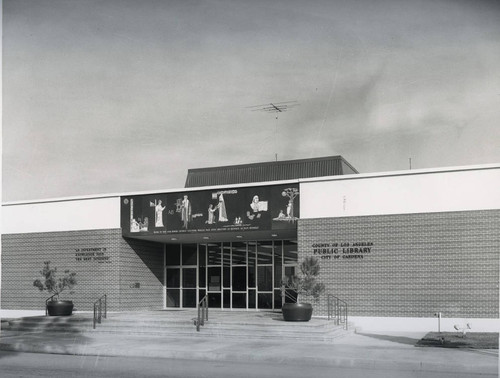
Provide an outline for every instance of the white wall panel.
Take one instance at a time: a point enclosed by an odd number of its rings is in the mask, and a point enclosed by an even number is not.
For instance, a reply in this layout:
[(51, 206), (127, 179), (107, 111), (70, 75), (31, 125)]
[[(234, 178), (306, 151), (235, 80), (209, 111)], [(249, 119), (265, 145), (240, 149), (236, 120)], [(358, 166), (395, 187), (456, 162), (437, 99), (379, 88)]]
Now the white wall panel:
[[(500, 166), (493, 167), (424, 171), (409, 171), (400, 173), (370, 174), (332, 177), (327, 179), (314, 179), (300, 180), (300, 218), (314, 218), (432, 212), (500, 209)], [(2, 230), (3, 234), (120, 228), (120, 196), (112, 197), (88, 198), (22, 203), (3, 204), (2, 209)]]
[(495, 168), (447, 171), (430, 171), (412, 172), (390, 175), (364, 175), (344, 177), (336, 177), (326, 181), (302, 181), (300, 185), (300, 218), (340, 217), (351, 216), (417, 213), (494, 209), (500, 209), (500, 167)]
[(120, 197), (109, 197), (103, 198), (68, 200), (20, 204), (8, 204), (2, 206), (2, 232), (3, 234), (81, 230), (120, 228)]

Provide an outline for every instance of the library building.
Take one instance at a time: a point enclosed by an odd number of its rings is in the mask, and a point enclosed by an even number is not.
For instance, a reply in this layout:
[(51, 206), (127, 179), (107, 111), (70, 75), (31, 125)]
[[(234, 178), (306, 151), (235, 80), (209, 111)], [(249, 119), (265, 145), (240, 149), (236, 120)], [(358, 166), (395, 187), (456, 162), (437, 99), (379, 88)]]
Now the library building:
[(260, 163), (188, 170), (185, 188), (2, 203), (1, 308), (7, 310), (44, 310), (47, 295), (32, 285), (47, 261), (61, 273), (67, 270), (76, 273), (77, 283), (72, 290), (61, 294), (61, 299), (72, 299), (76, 310), (91, 311), (96, 298), (106, 293), (108, 311), (138, 311), (194, 308), (208, 293), (208, 307), (223, 311), (279, 311), (287, 299), (282, 292), (283, 281), (300, 273), (299, 265), (307, 257), (315, 257), (319, 266), (318, 280), (326, 288), (314, 304), (313, 317), (327, 317), (326, 296), (332, 295), (347, 303), (350, 321), (361, 327), (413, 331), (435, 327), (437, 314), (451, 322), (472, 322), (474, 330), (497, 331), (499, 315), (500, 205), (500, 164), (373, 173), (360, 173), (340, 155), (318, 158)]

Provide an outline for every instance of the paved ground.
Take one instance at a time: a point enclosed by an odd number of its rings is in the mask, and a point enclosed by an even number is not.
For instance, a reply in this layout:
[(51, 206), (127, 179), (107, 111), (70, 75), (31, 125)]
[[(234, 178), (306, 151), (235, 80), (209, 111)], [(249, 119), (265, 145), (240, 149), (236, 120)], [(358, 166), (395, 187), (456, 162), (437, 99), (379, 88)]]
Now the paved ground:
[(232, 378), (236, 377), (253, 378), (302, 378), (306, 377), (317, 378), (332, 378), (337, 377), (348, 378), (477, 378), (496, 377), (496, 374), (487, 375), (468, 372), (458, 373), (407, 370), (403, 369), (368, 369), (356, 366), (342, 367), (323, 366), (316, 364), (307, 364), (302, 361), (298, 364), (287, 364), (271, 362), (264, 362), (202, 361), (158, 358), (83, 356), (45, 354), (39, 353), (21, 353), (0, 351), (0, 377), (5, 378), (18, 378), (22, 377), (53, 378), (61, 377), (84, 378), (143, 378)]
[(163, 337), (93, 333), (77, 334), (58, 333), (54, 334), (40, 333), (24, 333), (20, 334), (3, 330), (0, 339), (0, 349), (21, 352), (31, 352), (93, 356), (143, 357), (213, 361), (252, 361), (266, 363), (318, 364), (323, 366), (350, 367), (387, 370), (392, 368), (416, 371), (429, 371), (484, 374), (494, 376), (498, 373), (498, 350), (449, 349), (428, 347), (414, 347), (415, 344), (425, 333), (371, 333), (351, 334), (332, 343), (323, 343), (261, 339), (257, 340), (243, 339), (208, 338), (202, 335), (182, 338)]

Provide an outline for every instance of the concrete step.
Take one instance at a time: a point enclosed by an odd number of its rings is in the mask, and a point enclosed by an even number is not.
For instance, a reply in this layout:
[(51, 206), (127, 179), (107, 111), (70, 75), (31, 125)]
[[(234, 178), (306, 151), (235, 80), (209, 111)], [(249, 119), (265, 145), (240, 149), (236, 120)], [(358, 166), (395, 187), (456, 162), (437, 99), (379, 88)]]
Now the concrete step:
[[(325, 324), (313, 325), (309, 325), (306, 323), (298, 323), (287, 322), (268, 324), (246, 322), (242, 323), (232, 322), (226, 322), (218, 320), (212, 320), (210, 319), (204, 323), (215, 329), (223, 329), (228, 328), (244, 330), (250, 328), (257, 331), (261, 330), (263, 331), (276, 330), (278, 331), (292, 329), (296, 332), (327, 332), (333, 330), (343, 326), (336, 325), (334, 322), (329, 322)], [(161, 322), (159, 321), (146, 321), (120, 320), (110, 318), (106, 319), (103, 319), (103, 325), (112, 325), (118, 328), (149, 328), (153, 329), (164, 328), (176, 328), (191, 327), (195, 325), (195, 319), (189, 319), (182, 321), (174, 321), (166, 320)]]
[(346, 336), (354, 331), (354, 329), (347, 331), (340, 328), (334, 331), (309, 333), (305, 332), (295, 332), (294, 330), (284, 331), (256, 330), (251, 328), (243, 329), (232, 329), (227, 327), (211, 328), (208, 323), (203, 327), (201, 327), (201, 331), (197, 332), (195, 326), (171, 328), (165, 327), (160, 329), (144, 328), (117, 327), (112, 325), (103, 324), (99, 325), (94, 331), (91, 326), (84, 328), (52, 327), (13, 327), (9, 329), (11, 331), (37, 333), (79, 333), (83, 334), (88, 333), (107, 333), (112, 334), (135, 335), (175, 338), (182, 337), (211, 337), (224, 338), (271, 339), (302, 339), (312, 341), (324, 341), (331, 340)]
[(108, 314), (108, 319), (103, 319), (94, 331), (92, 314), (77, 314), (67, 317), (32, 317), (10, 320), (6, 328), (6, 322), (2, 322), (2, 329), (17, 332), (49, 333), (64, 332), (86, 333), (88, 332), (108, 334), (139, 335), (170, 338), (189, 337), (241, 338), (256, 339), (281, 339), (285, 340), (296, 339), (311, 341), (332, 341), (355, 331), (353, 325), (347, 330), (331, 321), (314, 318), (309, 322), (285, 322), (277, 314), (231, 313), (214, 313), (209, 315), (209, 321), (201, 328), (201, 332), (197, 332), (194, 323), (194, 313), (184, 312), (169, 314), (158, 312), (150, 312), (148, 313), (126, 313)]
[(8, 320), (8, 323), (2, 322), (2, 330), (26, 332), (82, 332), (90, 330), (92, 327), (92, 318), (88, 316), (44, 316), (28, 317)]
[[(319, 335), (343, 331), (343, 326), (334, 326), (327, 328), (318, 329), (303, 327), (294, 327), (294, 326), (274, 328), (272, 326), (250, 325), (222, 324), (213, 324), (209, 321), (201, 328), (214, 333), (233, 332), (243, 334), (249, 333), (266, 335), (267, 334), (294, 334)], [(105, 321), (96, 328), (104, 331), (112, 331), (124, 333), (131, 331), (149, 332), (153, 333), (160, 332), (178, 332), (184, 330), (190, 330), (195, 329), (194, 323), (180, 325), (142, 326), (124, 323), (118, 324), (112, 321)]]

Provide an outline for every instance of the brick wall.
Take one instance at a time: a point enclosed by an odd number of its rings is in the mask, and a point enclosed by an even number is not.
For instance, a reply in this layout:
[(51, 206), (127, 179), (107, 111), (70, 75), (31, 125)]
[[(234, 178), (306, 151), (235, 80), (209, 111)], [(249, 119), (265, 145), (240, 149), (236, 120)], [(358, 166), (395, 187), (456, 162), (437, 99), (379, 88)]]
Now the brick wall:
[[(320, 280), (326, 284), (327, 292), (347, 301), (350, 316), (395, 317), (432, 317), (434, 313), (440, 311), (447, 317), (482, 318), (497, 318), (499, 314), (499, 302), (500, 210), (454, 212), (311, 219), (301, 219), (298, 226), (299, 262), (306, 256), (316, 256), (321, 260)], [(373, 243), (369, 252), (352, 254), (363, 258), (345, 258), (340, 243), (350, 243), (349, 249), (355, 241)], [(315, 315), (326, 315), (326, 300), (322, 298), (315, 306)], [(313, 244), (328, 244), (326, 253), (314, 253)], [(334, 243), (338, 243), (338, 259), (332, 251)]]
[[(162, 284), (163, 280), (163, 245), (144, 241), (127, 241), (122, 238), (121, 229), (95, 230), (16, 234), (2, 235), (2, 275), (0, 305), (2, 309), (26, 309), (37, 310), (45, 308), (45, 299), (50, 295), (40, 291), (32, 285), (34, 280), (42, 277), (39, 273), (43, 266), (43, 261), (51, 261), (51, 266), (57, 266), (59, 275), (67, 269), (76, 273), (77, 284), (73, 289), (73, 293), (63, 292), (60, 299), (72, 299), (76, 310), (85, 311), (92, 311), (94, 301), (104, 294), (108, 295), (108, 311), (163, 308)], [(139, 288), (131, 287), (131, 283), (141, 283)]]
[[(119, 302), (119, 289), (118, 285), (121, 229), (113, 229), (109, 230), (96, 230), (61, 232), (14, 234), (2, 235), (2, 283), (1, 308), (6, 309), (45, 309), (45, 299), (51, 295), (40, 291), (33, 285), (33, 281), (42, 276), (38, 273), (42, 270), (44, 261), (51, 261), (51, 266), (57, 267), (59, 276), (67, 269), (76, 273), (77, 284), (73, 289), (73, 294), (62, 292), (61, 299), (72, 299), (76, 310), (91, 311), (95, 300), (103, 294), (108, 294), (108, 308), (112, 310), (118, 308)], [(89, 252), (85, 249), (100, 249), (100, 251)], [(94, 257), (107, 257), (107, 259), (94, 260)], [(85, 257), (79, 256), (78, 253), (89, 254)]]

